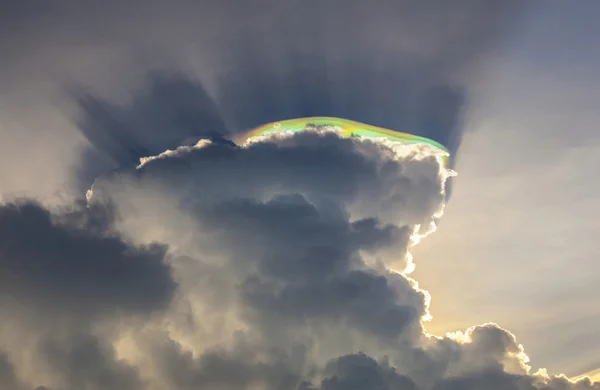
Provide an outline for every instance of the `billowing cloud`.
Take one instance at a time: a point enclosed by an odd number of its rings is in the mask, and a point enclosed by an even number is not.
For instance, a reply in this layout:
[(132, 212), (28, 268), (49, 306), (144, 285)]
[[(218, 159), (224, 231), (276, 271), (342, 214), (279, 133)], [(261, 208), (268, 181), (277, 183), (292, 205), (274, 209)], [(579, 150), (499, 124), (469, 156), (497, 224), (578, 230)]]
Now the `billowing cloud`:
[[(410, 247), (432, 227), (444, 206), (444, 185), (449, 173), (424, 149), (371, 140), (341, 139), (327, 131), (309, 131), (291, 136), (276, 136), (242, 147), (220, 142), (203, 142), (147, 159), (136, 168), (123, 169), (96, 180), (85, 203), (51, 211), (38, 204), (24, 201), (2, 205), (5, 270), (4, 296), (11, 297), (2, 308), (14, 318), (3, 326), (3, 334), (12, 334), (11, 340), (3, 338), (5, 381), (17, 389), (42, 385), (52, 389), (241, 389), (444, 389), (465, 388), (532, 389), (598, 388), (589, 381), (575, 382), (541, 373), (531, 374), (526, 354), (511, 333), (491, 323), (440, 338), (426, 333), (423, 324), (428, 315), (429, 296), (405, 273), (411, 269)], [(25, 344), (35, 331), (35, 341)], [(20, 302), (34, 311), (17, 307)]]
[[(409, 266), (408, 254), (417, 225), (429, 223), (443, 204), (443, 187), (446, 175), (435, 159), (379, 142), (340, 139), (328, 133), (306, 133), (287, 138), (274, 138), (242, 148), (218, 143), (204, 142), (150, 159), (134, 170), (118, 172), (97, 181), (88, 199), (93, 203), (111, 201), (123, 210), (121, 229), (134, 240), (163, 240), (175, 247), (172, 259), (180, 291), (169, 315), (169, 326), (166, 331), (156, 322), (139, 334), (128, 335), (125, 356), (138, 364), (142, 376), (167, 388), (258, 388), (273, 389), (432, 388), (479, 387), (482, 383), (499, 388), (558, 388), (575, 385), (565, 379), (530, 374), (525, 353), (512, 334), (492, 323), (441, 338), (425, 334), (422, 319), (426, 317), (429, 296), (402, 272)], [(169, 228), (150, 228), (159, 221)], [(581, 382), (577, 385), (591, 388), (591, 383)], [(131, 345), (143, 352), (133, 354)]]
[(468, 89), (482, 74), (482, 60), (496, 49), (503, 36), (518, 24), (528, 7), (518, 0), (498, 2), (461, 0), (450, 6), (439, 0), (421, 2), (381, 0), (375, 8), (357, 0), (291, 1), (259, 0), (243, 7), (237, 1), (203, 2), (180, 0), (166, 2), (159, 0), (97, 3), (93, 1), (49, 0), (40, 2), (10, 0), (3, 2), (0, 14), (1, 83), (0, 112), (2, 116), (0, 162), (7, 165), (21, 158), (20, 150), (32, 150), (28, 160), (20, 162), (20, 172), (0, 171), (0, 185), (4, 192), (50, 197), (57, 191), (78, 194), (100, 174), (124, 164), (138, 163), (136, 159), (209, 136), (232, 135), (269, 121), (315, 115), (338, 116), (430, 137), (456, 151), (462, 138), (461, 116), (468, 101)]
[(146, 311), (166, 306), (175, 287), (169, 268), (163, 261), (166, 251), (163, 246), (155, 245), (139, 248), (129, 245), (116, 235), (109, 234), (107, 225), (111, 217), (106, 210), (98, 207), (87, 208), (83, 206), (55, 215), (36, 203), (24, 201), (0, 206), (0, 249), (1, 287), (2, 295), (25, 305), (39, 305), (36, 310), (66, 310), (72, 313), (120, 310)]
[[(79, 189), (94, 181), (86, 200), (58, 208), (25, 199), (0, 204), (0, 385), (7, 390), (167, 390), (208, 389), (314, 390), (599, 389), (599, 383), (531, 372), (524, 349), (510, 332), (491, 322), (441, 337), (425, 331), (430, 297), (409, 275), (414, 265), (409, 249), (433, 230), (444, 208), (447, 171), (425, 149), (363, 139), (341, 139), (329, 132), (308, 132), (237, 146), (226, 137), (267, 121), (300, 116), (335, 115), (431, 137), (457, 151), (463, 128), (460, 124), (471, 76), (500, 33), (512, 26), (523, 7), (512, 1), (407, 2), (384, 1), (379, 8), (363, 2), (275, 2), (266, 0), (244, 5), (231, 1), (208, 4), (182, 0), (167, 4), (157, 1), (128, 3), (48, 2), (38, 9), (29, 2), (3, 4), (11, 18), (10, 34), (22, 34), (22, 43), (0, 42), (8, 56), (2, 80), (27, 99), (30, 86), (56, 84), (72, 110), (73, 123), (89, 144), (75, 148), (66, 165)], [(122, 91), (139, 88), (124, 98)], [(111, 20), (112, 31), (107, 31), (105, 20)], [(87, 57), (87, 65), (72, 59)]]
[[(61, 84), (67, 86), (78, 106), (74, 107), (77, 126), (94, 147), (84, 153), (84, 165), (79, 167), (81, 178), (86, 184), (110, 164), (105, 159), (117, 164), (134, 163), (141, 157), (158, 153), (206, 137), (218, 138), (239, 133), (270, 121), (309, 116), (337, 116), (432, 138), (448, 146), (454, 159), (462, 138), (461, 118), (467, 102), (467, 90), (481, 74), (481, 64), (486, 55), (494, 51), (500, 38), (511, 26), (516, 26), (529, 7), (518, 1), (503, 2), (462, 0), (450, 6), (440, 1), (411, 2), (385, 0), (372, 7), (355, 0), (318, 2), (261, 0), (252, 6), (242, 6), (230, 1), (199, 3), (179, 0), (166, 7), (155, 1), (132, 14), (129, 8), (108, 3), (105, 10), (114, 28), (123, 35), (117, 40), (94, 24), (85, 33), (104, 37), (96, 44), (110, 51), (117, 60), (106, 66), (117, 68), (104, 80), (98, 80), (99, 70), (82, 81), (67, 77)], [(88, 17), (84, 2), (72, 3), (71, 17)], [(135, 33), (136, 26), (152, 25), (144, 40)], [(131, 84), (134, 91), (125, 99), (115, 91)], [(47, 18), (68, 18), (49, 10)], [(69, 33), (69, 23), (64, 29), (53, 33), (62, 36)], [(111, 85), (120, 81), (108, 94), (105, 85)], [(188, 25), (189, 15), (200, 15)]]
[[(379, 354), (384, 351), (395, 361), (421, 345), (423, 336), (420, 319), (427, 314), (427, 294), (417, 289), (415, 282), (397, 272), (409, 268), (408, 250), (420, 225), (428, 226), (443, 204), (443, 184), (447, 176), (435, 156), (418, 154), (416, 150), (370, 141), (342, 140), (329, 133), (303, 133), (287, 139), (274, 139), (241, 148), (220, 144), (204, 143), (148, 160), (135, 171), (125, 171), (97, 180), (89, 197), (92, 204), (109, 200), (120, 207), (124, 222), (122, 228), (137, 239), (167, 241), (177, 250), (172, 257), (181, 293), (173, 308), (170, 332), (151, 331), (135, 343), (155, 345), (148, 356), (178, 353), (185, 363), (176, 366), (179, 378), (196, 378), (196, 386), (239, 387), (239, 378), (247, 378), (246, 387), (258, 381), (269, 388), (282, 388), (281, 380), (292, 381), (283, 388), (295, 388), (336, 356), (355, 353), (357, 349)], [(157, 358), (148, 374), (174, 372), (169, 359)], [(241, 372), (224, 376), (213, 372), (227, 368)], [(170, 225), (168, 229), (145, 229), (157, 222)], [(164, 379), (154, 378), (173, 387), (178, 378)], [(197, 325), (205, 330), (198, 334)]]
[(115, 210), (109, 205), (86, 206), (82, 202), (60, 210), (51, 211), (33, 200), (23, 200), (0, 205), (0, 308), (4, 320), (0, 328), (0, 343), (7, 351), (0, 361), (0, 379), (4, 390), (25, 389), (46, 379), (50, 384), (60, 384), (59, 389), (141, 388), (136, 370), (116, 360), (113, 346), (110, 342), (96, 333), (110, 323), (109, 329), (117, 326), (113, 319), (130, 320), (137, 318), (145, 318), (168, 307), (176, 289), (170, 266), (165, 262), (166, 246), (152, 243), (138, 247), (127, 242), (114, 230)]

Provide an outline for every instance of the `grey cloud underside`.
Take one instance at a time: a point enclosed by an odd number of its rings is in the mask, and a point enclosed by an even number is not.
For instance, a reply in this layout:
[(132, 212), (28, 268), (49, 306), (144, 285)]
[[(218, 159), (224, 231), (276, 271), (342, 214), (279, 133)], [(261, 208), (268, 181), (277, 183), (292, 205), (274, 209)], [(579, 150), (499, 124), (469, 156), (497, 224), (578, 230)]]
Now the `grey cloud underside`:
[(23, 201), (0, 206), (0, 259), (1, 277), (0, 290), (3, 296), (8, 296), (27, 305), (33, 304), (40, 305), (40, 310), (48, 308), (82, 312), (101, 312), (121, 309), (143, 312), (167, 306), (175, 287), (169, 268), (163, 261), (167, 249), (160, 245), (151, 245), (141, 248), (134, 247), (121, 240), (120, 236), (111, 234), (106, 225), (112, 217), (107, 215), (110, 211), (103, 208), (87, 208), (83, 206), (55, 215), (34, 202)]
[(89, 388), (94, 389), (129, 389), (133, 390), (144, 389), (145, 385), (140, 378), (136, 369), (117, 359), (112, 345), (94, 336), (86, 329), (74, 329), (62, 337), (49, 337), (41, 342), (39, 354), (46, 359), (50, 370), (60, 374), (67, 385), (66, 389), (72, 390)]
[[(342, 322), (391, 340), (396, 339), (405, 327), (416, 324), (425, 311), (422, 296), (403, 278), (385, 277), (364, 266), (360, 252), (376, 254), (395, 251), (399, 261), (404, 257), (412, 230), (408, 224), (420, 223), (430, 217), (442, 200), (438, 165), (434, 158), (400, 165), (384, 154), (383, 149), (371, 143), (359, 144), (330, 135), (299, 134), (287, 141), (262, 143), (246, 149), (217, 144), (172, 157), (153, 160), (131, 174), (124, 173), (95, 182), (94, 195), (101, 199), (114, 193), (115, 183), (142, 188), (159, 183), (175, 191), (186, 214), (193, 214), (207, 230), (218, 251), (226, 254), (231, 263), (226, 272), (230, 274), (241, 273), (238, 287), (245, 305), (257, 311), (254, 315), (266, 328), (281, 321), (289, 323), (313, 320)], [(388, 199), (388, 214), (407, 225), (383, 224), (375, 216), (353, 220), (346, 206), (365, 200), (370, 203)], [(418, 199), (410, 194), (421, 190), (423, 181), (429, 184)], [(394, 297), (399, 291), (406, 303)], [(402, 213), (402, 205), (413, 210)]]
[[(431, 217), (444, 199), (441, 188), (438, 163), (433, 155), (420, 161), (407, 159), (400, 165), (373, 142), (355, 143), (350, 140), (343, 140), (332, 134), (317, 135), (302, 133), (290, 139), (275, 142), (264, 142), (245, 149), (217, 143), (195, 150), (181, 158), (165, 158), (154, 160), (129, 174), (122, 172), (98, 180), (94, 191), (101, 195), (104, 182), (110, 196), (112, 183), (137, 183), (141, 185), (158, 182), (162, 187), (175, 189), (172, 196), (177, 196), (183, 203), (196, 201), (200, 192), (205, 203), (228, 199), (239, 199), (241, 194), (246, 198), (264, 201), (275, 195), (298, 193), (308, 198), (310, 202), (321, 204), (324, 211), (331, 214), (331, 218), (346, 218), (344, 204), (360, 205), (360, 214), (367, 218), (372, 217), (402, 225), (422, 223)], [(227, 210), (218, 209), (206, 216), (216, 220), (227, 217), (218, 214)]]
[[(139, 390), (146, 389), (147, 385), (140, 377), (136, 368), (117, 358), (112, 343), (94, 335), (90, 328), (72, 323), (65, 326), (61, 317), (45, 318), (46, 323), (55, 320), (61, 322), (61, 328), (48, 329), (47, 324), (38, 324), (33, 328), (30, 323), (24, 326), (30, 328), (27, 332), (22, 330), (20, 334), (16, 331), (12, 332), (13, 337), (19, 338), (23, 349), (31, 355), (28, 364), (9, 363), (3, 364), (0, 369), (0, 384), (3, 390), (76, 390), (82, 389), (107, 390), (118, 389)], [(54, 386), (44, 386), (39, 383), (54, 383)], [(12, 356), (20, 356), (15, 351)], [(51, 381), (43, 378), (54, 378)], [(17, 375), (17, 368), (21, 376)], [(20, 318), (21, 322), (27, 320)]]
[[(96, 334), (95, 325), (112, 322), (114, 318), (143, 318), (167, 308), (173, 296), (176, 286), (170, 266), (165, 263), (166, 246), (155, 244), (139, 247), (127, 243), (114, 229), (114, 221), (119, 218), (111, 204), (87, 206), (81, 202), (58, 210), (50, 211), (34, 201), (23, 199), (17, 202), (0, 205), (0, 308), (3, 319), (1, 330), (3, 343), (13, 347), (0, 362), (0, 381), (3, 390), (31, 389), (30, 385), (37, 385), (37, 375), (46, 372), (61, 378), (58, 390), (95, 389), (142, 389), (136, 369), (116, 359), (112, 344), (103, 337)], [(13, 349), (17, 345), (21, 345), (22, 352), (32, 354), (35, 370), (17, 363), (13, 358), (21, 355)]]
[[(414, 294), (413, 305), (401, 305), (395, 297), (396, 292), (387, 278), (361, 268), (360, 250), (374, 250), (408, 240), (408, 229), (391, 226), (379, 227), (376, 220), (362, 220), (352, 223), (345, 221), (331, 221), (324, 213), (297, 196), (291, 203), (289, 199), (276, 199), (260, 205), (249, 203), (225, 205), (229, 210), (219, 209), (218, 216), (225, 221), (212, 225), (227, 231), (223, 244), (234, 246), (244, 242), (239, 253), (233, 254), (240, 262), (257, 261), (256, 268), (257, 272), (245, 280), (240, 289), (245, 303), (255, 310), (260, 323), (268, 320), (267, 327), (282, 321), (290, 323), (290, 329), (297, 323), (314, 320), (344, 321), (348, 325), (393, 341), (410, 323), (414, 324), (424, 312), (421, 296), (402, 280), (398, 280), (396, 289), (403, 289), (406, 295)], [(250, 258), (249, 253), (261, 253), (256, 259)]]

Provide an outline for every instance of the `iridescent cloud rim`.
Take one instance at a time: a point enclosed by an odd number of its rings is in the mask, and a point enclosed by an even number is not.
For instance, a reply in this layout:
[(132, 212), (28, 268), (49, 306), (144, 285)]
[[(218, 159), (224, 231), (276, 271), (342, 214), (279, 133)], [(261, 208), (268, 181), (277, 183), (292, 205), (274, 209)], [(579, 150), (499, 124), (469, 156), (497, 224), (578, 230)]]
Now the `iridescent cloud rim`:
[(242, 144), (249, 139), (253, 137), (267, 135), (280, 132), (299, 132), (311, 128), (325, 126), (337, 128), (341, 137), (351, 137), (355, 136), (369, 138), (385, 138), (391, 141), (406, 144), (427, 144), (443, 152), (442, 161), (445, 167), (447, 166), (449, 151), (441, 144), (433, 140), (428, 138), (375, 126), (347, 119), (332, 117), (305, 117), (285, 120), (264, 124), (232, 140), (238, 144)]

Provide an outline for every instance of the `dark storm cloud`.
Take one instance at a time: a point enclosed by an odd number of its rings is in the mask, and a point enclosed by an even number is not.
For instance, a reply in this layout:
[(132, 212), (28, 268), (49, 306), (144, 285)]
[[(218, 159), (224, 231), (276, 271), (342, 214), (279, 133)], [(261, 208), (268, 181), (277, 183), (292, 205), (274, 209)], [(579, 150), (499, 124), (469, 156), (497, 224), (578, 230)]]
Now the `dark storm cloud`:
[[(151, 352), (158, 358), (155, 362), (164, 376), (171, 379), (167, 383), (174, 389), (244, 389), (259, 385), (261, 389), (278, 390), (418, 390), (417, 385), (409, 378), (400, 374), (384, 360), (380, 362), (362, 353), (347, 355), (331, 360), (318, 372), (307, 364), (303, 348), (299, 348), (291, 355), (275, 349), (265, 351), (241, 341), (232, 351), (214, 350), (196, 358), (182, 350), (181, 346), (171, 341), (160, 344), (156, 343)], [(316, 386), (310, 381), (302, 378), (301, 373), (303, 369), (322, 378)], [(263, 358), (256, 358), (260, 354)]]
[[(313, 277), (321, 275), (325, 276), (346, 271), (352, 266), (360, 263), (358, 258), (352, 257), (360, 250), (374, 250), (399, 243), (407, 243), (410, 233), (406, 227), (399, 228), (393, 225), (382, 226), (376, 219), (367, 219), (351, 222), (339, 217), (344, 214), (342, 210), (331, 210), (335, 205), (328, 204), (318, 207), (310, 203), (300, 194), (286, 196), (278, 196), (263, 203), (252, 201), (237, 201), (225, 202), (215, 207), (209, 214), (203, 213), (200, 217), (233, 244), (242, 244), (247, 249), (270, 251), (270, 256), (260, 256), (260, 270), (267, 275), (292, 281), (299, 280), (305, 281)], [(290, 260), (289, 256), (301, 256)], [(304, 253), (308, 249), (310, 254)]]
[[(183, 70), (150, 73), (142, 89), (125, 102), (80, 89), (80, 80), (61, 80), (80, 105), (79, 128), (93, 148), (77, 169), (84, 183), (108, 166), (121, 168), (95, 181), (91, 203), (53, 212), (31, 201), (0, 205), (0, 279), (1, 347), (11, 353), (0, 357), (0, 384), (19, 386), (19, 380), (60, 390), (215, 389), (322, 390), (450, 390), (466, 388), (558, 390), (594, 388), (589, 382), (576, 383), (529, 373), (522, 350), (510, 333), (493, 324), (472, 328), (463, 336), (436, 338), (425, 335), (420, 321), (427, 312), (428, 296), (408, 276), (392, 271), (405, 269), (412, 230), (431, 221), (444, 200), (442, 181), (436, 159), (397, 154), (385, 145), (310, 133), (240, 148), (222, 139), (267, 121), (314, 115), (340, 116), (430, 137), (457, 151), (462, 132), (461, 113), (467, 101), (468, 73), (514, 23), (523, 4), (517, 1), (386, 1), (375, 3), (350, 1), (162, 2), (124, 2), (46, 1), (39, 10), (30, 2), (8, 4), (12, 29), (25, 32), (22, 47), (3, 40), (12, 70), (18, 75), (18, 53), (35, 53), (39, 47), (71, 47), (65, 43), (98, 46), (116, 44), (147, 59), (180, 55), (196, 47), (206, 66), (192, 75)], [(201, 139), (212, 138), (213, 144), (164, 154), (134, 169), (137, 159)], [(135, 245), (129, 242), (151, 242), (162, 236), (176, 254), (165, 263), (166, 247), (157, 244)], [(153, 66), (141, 63), (138, 78)]]
[(395, 369), (384, 362), (381, 364), (365, 354), (359, 353), (360, 354), (349, 355), (341, 357), (329, 363), (325, 369), (327, 377), (323, 379), (319, 387), (315, 388), (307, 384), (299, 388), (308, 390), (312, 389), (319, 390), (373, 390), (377, 389), (388, 390), (417, 390), (417, 386), (410, 378), (398, 374)]
[[(413, 224), (428, 219), (442, 200), (439, 168), (435, 159), (416, 160), (410, 155), (401, 158), (385, 146), (366, 141), (344, 140), (330, 134), (302, 133), (286, 139), (256, 144), (246, 149), (220, 144), (209, 144), (197, 149), (184, 149), (149, 160), (134, 172), (125, 170), (98, 180), (93, 187), (92, 204), (110, 198), (126, 213), (128, 198), (138, 205), (157, 188), (170, 188), (168, 197), (201, 226), (191, 238), (199, 251), (180, 268), (185, 276), (180, 287), (189, 297), (196, 296), (210, 306), (204, 317), (234, 313), (249, 326), (256, 346), (255, 354), (240, 356), (236, 349), (224, 351), (226, 357), (217, 359), (209, 349), (193, 360), (183, 348), (166, 339), (166, 344), (173, 347), (152, 352), (156, 370), (166, 375), (173, 387), (190, 388), (209, 382), (213, 388), (245, 388), (256, 382), (265, 383), (268, 389), (294, 389), (303, 376), (301, 363), (284, 369), (276, 361), (263, 362), (261, 349), (281, 348), (284, 357), (299, 347), (311, 350), (311, 343), (320, 341), (322, 328), (335, 330), (349, 341), (354, 335), (374, 340), (373, 344), (410, 345), (420, 333), (419, 318), (426, 313), (425, 296), (403, 276), (367, 266), (363, 257), (369, 254), (383, 263), (388, 255), (403, 264)], [(390, 224), (367, 212), (368, 217), (360, 218), (356, 202), (375, 203), (388, 198), (388, 216), (403, 210), (395, 221), (405, 220), (406, 225)], [(295, 379), (283, 386), (281, 375)], [(187, 242), (183, 240), (174, 245), (184, 249)], [(223, 368), (207, 368), (208, 361)], [(215, 255), (218, 260), (215, 265), (209, 258)], [(184, 228), (178, 237), (190, 233)], [(211, 301), (216, 294), (219, 306)], [(194, 268), (202, 270), (196, 278)], [(205, 284), (206, 279), (220, 282)], [(216, 374), (226, 370), (229, 375)]]
[[(166, 378), (166, 385), (171, 389), (191, 390), (196, 389), (211, 389), (236, 390), (261, 385), (265, 388), (276, 390), (295, 389), (300, 379), (298, 369), (299, 362), (303, 361), (302, 351), (295, 357), (291, 357), (275, 349), (267, 350), (241, 342), (232, 350), (215, 349), (207, 352), (201, 356), (195, 357), (173, 341), (168, 339), (159, 344), (156, 340), (161, 338), (156, 336), (147, 341), (151, 345), (150, 352), (155, 359), (155, 364), (162, 377)], [(263, 355), (262, 359), (256, 358), (258, 354)]]
[[(278, 2), (267, 0), (245, 7), (233, 2), (195, 3), (177, 1), (167, 8), (155, 3), (138, 14), (129, 16), (128, 23), (135, 26), (153, 22), (161, 9), (163, 22), (148, 32), (147, 40), (155, 39), (151, 53), (156, 55), (178, 53), (189, 59), (199, 50), (198, 60), (211, 70), (199, 69), (197, 75), (186, 75), (184, 71), (152, 72), (145, 79), (146, 87), (135, 93), (131, 102), (117, 104), (89, 93), (77, 95), (82, 115), (77, 124), (93, 145), (119, 164), (130, 164), (138, 159), (201, 137), (230, 136), (271, 121), (308, 116), (337, 116), (432, 138), (447, 146), (453, 155), (457, 152), (462, 136), (461, 116), (468, 99), (464, 88), (469, 72), (474, 72), (478, 61), (495, 47), (522, 16), (525, 6), (519, 1), (496, 2), (463, 0), (450, 5), (441, 1), (412, 2), (384, 0), (368, 6), (361, 1), (300, 1)], [(127, 29), (118, 44), (144, 48), (150, 43)], [(109, 4), (104, 11), (113, 14), (115, 26), (120, 26), (130, 10), (127, 6), (118, 14), (119, 8)], [(175, 20), (194, 14), (194, 25), (184, 27)], [(86, 164), (101, 164), (97, 159), (87, 158)], [(92, 167), (83, 167), (82, 172), (96, 173)], [(190, 40), (190, 34), (196, 31), (195, 42)], [(69, 17), (79, 14), (72, 10)], [(165, 42), (167, 31), (171, 38)]]
[(225, 73), (220, 78), (219, 100), (225, 113), (230, 113), (233, 122), (241, 129), (280, 119), (307, 116), (338, 116), (433, 138), (446, 145), (454, 152), (460, 143), (460, 116), (466, 97), (464, 90), (453, 77), (453, 73), (466, 71), (480, 55), (492, 49), (508, 27), (516, 23), (522, 6), (521, 2), (461, 1), (450, 4), (438, 1), (413, 2), (401, 1), (384, 1), (369, 5), (358, 1), (342, 2), (290, 2), (276, 15), (264, 15), (270, 22), (260, 27), (243, 26), (239, 35), (228, 37), (231, 49), (225, 48), (222, 55), (228, 59)]
[[(589, 388), (593, 386), (529, 373), (524, 353), (511, 333), (493, 324), (474, 327), (461, 336), (438, 338), (425, 336), (419, 321), (427, 309), (427, 295), (404, 276), (366, 261), (368, 255), (384, 263), (407, 252), (412, 224), (401, 225), (384, 223), (376, 216), (389, 214), (392, 210), (410, 210), (413, 222), (430, 216), (440, 199), (441, 181), (434, 169), (435, 159), (414, 160), (414, 156), (395, 156), (385, 146), (357, 140), (341, 140), (334, 136), (305, 133), (279, 140), (274, 139), (245, 149), (220, 144), (184, 149), (148, 160), (135, 172), (125, 170), (95, 182), (91, 204), (111, 198), (117, 205), (128, 204), (142, 205), (144, 196), (166, 188), (165, 199), (198, 224), (191, 235), (188, 227), (171, 226), (175, 246), (192, 249), (186, 263), (179, 263), (181, 298), (195, 309), (177, 314), (186, 319), (180, 329), (191, 330), (190, 339), (179, 344), (175, 335), (160, 333), (138, 340), (139, 347), (150, 357), (149, 375), (168, 388), (179, 389), (205, 388), (210, 389), (258, 388), (277, 390), (320, 389), (453, 389), (461, 386), (544, 390)], [(374, 203), (381, 198), (391, 199), (386, 208), (368, 208), (367, 218), (357, 218), (356, 199)], [(230, 329), (226, 317), (231, 316), (245, 325), (224, 340), (221, 329)], [(195, 339), (198, 333), (217, 336), (223, 342), (214, 344), (212, 337)], [(145, 213), (153, 213), (157, 203), (153, 199)], [(146, 224), (142, 221), (132, 227), (134, 231)], [(138, 219), (141, 213), (122, 217)], [(216, 331), (209, 327), (216, 318)], [(194, 245), (188, 248), (186, 234)], [(159, 213), (159, 221), (169, 221)]]
[(107, 208), (86, 208), (78, 205), (65, 212), (54, 215), (39, 204), (29, 201), (0, 205), (0, 289), (3, 299), (37, 307), (40, 310), (53, 310), (82, 313), (94, 313), (120, 309), (142, 312), (164, 307), (168, 304), (175, 286), (170, 273), (170, 268), (163, 262), (166, 250), (161, 244), (138, 248), (128, 244), (106, 229), (111, 217)]
[(186, 155), (182, 158), (158, 159), (140, 169), (141, 177), (158, 178), (174, 183), (189, 180), (190, 173), (195, 184), (206, 187), (203, 196), (208, 197), (207, 192), (212, 193), (217, 197), (230, 196), (256, 198), (262, 194), (278, 188), (293, 192), (295, 188), (314, 194), (345, 196), (352, 197), (363, 181), (376, 185), (376, 162), (357, 154), (353, 143), (340, 141), (335, 136), (329, 135), (318, 137), (311, 135), (299, 135), (297, 146), (291, 145), (287, 147), (272, 143), (262, 143), (248, 149), (243, 149), (221, 144), (212, 144)]
[[(136, 369), (117, 359), (112, 342), (95, 334), (94, 325), (106, 324), (118, 328), (119, 321), (113, 322), (115, 318), (124, 319), (165, 309), (171, 301), (175, 287), (170, 268), (165, 262), (166, 247), (156, 244), (138, 247), (129, 244), (113, 230), (117, 211), (110, 205), (85, 205), (76, 203), (52, 212), (34, 201), (22, 200), (0, 205), (0, 311), (4, 320), (2, 332), (5, 342), (21, 344), (17, 356), (28, 352), (34, 358), (35, 372), (27, 371), (28, 363), (21, 367), (31, 374), (19, 378), (26, 384), (39, 385), (37, 374), (50, 371), (52, 378), (58, 378), (57, 390), (79, 390), (83, 388), (92, 390), (135, 389), (143, 388)], [(5, 358), (0, 363), (0, 379), (8, 383), (1, 389), (12, 390), (31, 388), (25, 386), (17, 387), (18, 378)]]
[[(100, 180), (94, 186), (94, 198), (110, 198), (119, 186), (143, 186), (160, 181), (181, 199), (186, 215), (192, 213), (210, 233), (211, 241), (203, 245), (204, 250), (215, 246), (231, 260), (229, 275), (239, 274), (241, 299), (256, 312), (248, 314), (266, 328), (281, 327), (280, 322), (329, 321), (344, 323), (394, 343), (407, 327), (414, 327), (425, 312), (424, 297), (404, 278), (381, 274), (364, 266), (361, 253), (395, 252), (400, 261), (405, 255), (413, 229), (409, 224), (420, 223), (432, 214), (441, 200), (441, 186), (435, 159), (399, 163), (383, 153), (384, 148), (371, 143), (358, 143), (333, 136), (304, 133), (278, 142), (260, 143), (246, 149), (217, 144), (213, 144), (148, 161), (132, 175), (126, 172)], [(389, 198), (389, 214), (397, 214), (401, 204), (411, 210), (400, 214), (397, 221), (405, 221), (403, 226), (382, 223), (375, 217), (352, 220), (345, 204), (370, 198)], [(423, 180), (431, 182), (431, 189), (423, 190), (419, 183)], [(410, 193), (424, 191), (417, 201), (411, 200)], [(411, 163), (422, 168), (413, 172)], [(421, 169), (431, 164), (436, 170)]]
[(131, 390), (144, 389), (145, 385), (140, 379), (136, 369), (117, 359), (112, 345), (92, 335), (85, 329), (69, 329), (63, 336), (49, 335), (39, 344), (39, 354), (47, 363), (50, 370), (61, 375), (61, 379), (66, 385), (62, 390), (78, 390), (82, 389), (105, 390), (122, 389)]
[[(351, 223), (346, 220), (332, 220), (329, 213), (310, 204), (300, 194), (290, 198), (279, 198), (260, 204), (249, 202), (224, 204), (218, 207), (219, 220), (211, 219), (211, 226), (223, 232), (222, 245), (240, 249), (233, 254), (234, 267), (246, 267), (248, 263), (256, 263), (258, 273), (252, 273), (244, 282), (241, 289), (244, 301), (257, 311), (256, 318), (261, 322), (269, 321), (267, 328), (282, 321), (291, 323), (315, 320), (331, 320), (344, 323), (379, 337), (386, 338), (393, 342), (410, 324), (414, 325), (424, 313), (423, 298), (402, 278), (395, 280), (381, 276), (372, 271), (362, 269), (360, 250), (377, 251), (390, 246), (406, 247), (410, 232), (409, 227), (380, 226), (375, 219), (361, 220)], [(408, 303), (402, 304), (398, 299), (397, 293)]]
[(79, 124), (79, 128), (95, 147), (107, 154), (121, 165), (137, 165), (140, 157), (155, 155), (167, 149), (172, 149), (183, 144), (195, 142), (200, 138), (227, 134), (228, 132), (215, 103), (202, 86), (180, 75), (155, 74), (148, 77), (147, 87), (135, 95), (125, 108), (80, 91), (76, 96), (81, 107), (85, 113)]
[[(374, 143), (355, 143), (330, 134), (303, 133), (286, 140), (258, 143), (249, 148), (239, 148), (219, 143), (213, 143), (191, 151), (155, 159), (145, 163), (140, 169), (131, 174), (122, 172), (99, 179), (94, 191), (100, 195), (105, 182), (110, 199), (111, 182), (133, 181), (143, 185), (157, 181), (167, 188), (171, 188), (174, 196), (194, 200), (200, 193), (203, 201), (242, 198), (264, 200), (278, 194), (300, 193), (312, 202), (338, 202), (359, 203), (365, 207), (363, 214), (367, 217), (378, 217), (401, 224), (421, 223), (435, 213), (444, 198), (441, 189), (438, 164), (433, 156), (419, 160), (408, 158), (400, 164), (394, 161), (389, 149), (385, 152)], [(328, 208), (332, 213), (339, 209), (344, 219), (344, 209), (334, 205)], [(222, 218), (216, 214), (213, 219)]]

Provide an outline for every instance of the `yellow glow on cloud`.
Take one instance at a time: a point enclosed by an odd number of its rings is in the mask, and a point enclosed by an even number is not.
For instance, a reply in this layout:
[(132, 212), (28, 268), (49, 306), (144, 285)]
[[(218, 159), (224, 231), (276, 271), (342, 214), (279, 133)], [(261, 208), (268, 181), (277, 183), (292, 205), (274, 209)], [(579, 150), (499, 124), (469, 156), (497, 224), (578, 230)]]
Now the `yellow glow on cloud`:
[(589, 377), (591, 381), (595, 382), (596, 381), (600, 382), (600, 368), (593, 370), (581, 375), (572, 378), (574, 381), (582, 379), (586, 377)]

